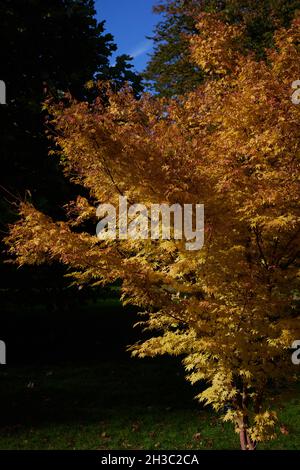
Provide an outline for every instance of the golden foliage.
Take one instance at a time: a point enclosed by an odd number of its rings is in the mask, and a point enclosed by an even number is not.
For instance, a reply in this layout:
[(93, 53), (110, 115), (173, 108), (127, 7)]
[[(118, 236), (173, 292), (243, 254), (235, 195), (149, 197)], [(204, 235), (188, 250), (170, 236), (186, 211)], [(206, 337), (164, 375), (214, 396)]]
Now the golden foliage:
[[(106, 99), (97, 98), (93, 104), (75, 102), (70, 96), (64, 105), (48, 104), (65, 172), (72, 180), (84, 186), (90, 192), (90, 202), (80, 199), (69, 205), (69, 222), (54, 222), (26, 203), (21, 206), (21, 219), (11, 230), (7, 242), (18, 263), (41, 263), (54, 258), (70, 266), (77, 283), (108, 283), (122, 278), (123, 301), (141, 306), (145, 313), (142, 319), (143, 327), (154, 332), (151, 338), (132, 347), (133, 354), (141, 357), (167, 353), (182, 356), (189, 380), (193, 383), (205, 379), (208, 385), (198, 398), (224, 413), (224, 419), (233, 421), (239, 430), (247, 428), (250, 439), (259, 441), (274, 437), (275, 415), (270, 409), (274, 386), (294, 381), (297, 371), (291, 362), (289, 349), (293, 340), (300, 337), (298, 302), (299, 273), (300, 210), (299, 206), (300, 108), (291, 103), (291, 83), (300, 76), (300, 19), (296, 19), (290, 29), (279, 31), (276, 37), (277, 49), (268, 52), (268, 62), (256, 62), (253, 56), (242, 56), (238, 51), (237, 42), (244, 31), (224, 24), (210, 14), (200, 17), (201, 34), (191, 39), (193, 60), (213, 73), (213, 77), (189, 95), (168, 102), (146, 94), (137, 101), (127, 87), (117, 94), (106, 88)], [(94, 236), (73, 231), (73, 226), (96, 215), (92, 208), (101, 202), (117, 203), (120, 194), (126, 195), (131, 203), (204, 203), (206, 212), (205, 247), (197, 252), (188, 252), (181, 241), (168, 242), (121, 240), (101, 242)]]

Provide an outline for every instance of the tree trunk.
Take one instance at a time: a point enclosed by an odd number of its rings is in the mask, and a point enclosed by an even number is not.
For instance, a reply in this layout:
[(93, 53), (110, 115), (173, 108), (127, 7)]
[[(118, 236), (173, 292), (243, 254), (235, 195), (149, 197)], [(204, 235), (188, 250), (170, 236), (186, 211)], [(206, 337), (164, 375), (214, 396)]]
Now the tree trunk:
[(241, 450), (255, 450), (256, 448), (256, 443), (251, 440), (248, 433), (247, 429), (245, 425), (243, 425), (241, 429), (240, 427), (240, 434), (239, 432), (240, 438), (240, 442)]
[(249, 424), (248, 414), (247, 412), (249, 399), (246, 387), (242, 383), (240, 387), (241, 392), (240, 401), (240, 408), (241, 414), (237, 421), (238, 426), (239, 430), (240, 442), (241, 450), (255, 450), (257, 443), (251, 440), (248, 432)]

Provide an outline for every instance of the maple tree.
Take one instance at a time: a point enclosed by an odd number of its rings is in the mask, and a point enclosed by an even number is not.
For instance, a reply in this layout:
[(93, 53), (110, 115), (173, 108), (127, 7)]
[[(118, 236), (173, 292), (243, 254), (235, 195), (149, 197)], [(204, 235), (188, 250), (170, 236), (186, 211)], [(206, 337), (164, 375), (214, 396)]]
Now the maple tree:
[[(267, 51), (267, 61), (259, 61), (253, 54), (243, 55), (239, 48), (244, 30), (242, 26), (222, 23), (217, 14), (202, 14), (196, 19), (200, 32), (191, 38), (191, 54), (196, 64), (205, 70), (210, 78), (195, 90), (179, 99), (168, 100), (146, 94), (137, 100), (128, 86), (114, 94), (107, 85), (100, 85), (99, 96), (92, 104), (78, 101), (69, 96), (59, 105), (47, 102), (55, 139), (65, 174), (74, 182), (83, 186), (90, 197), (79, 197), (66, 207), (67, 220), (55, 221), (26, 202), (20, 206), (20, 221), (12, 226), (6, 241), (18, 264), (37, 264), (57, 260), (70, 267), (70, 275), (78, 285), (102, 285), (122, 279), (122, 301), (140, 306), (143, 311), (140, 324), (151, 336), (131, 347), (132, 354), (141, 357), (168, 354), (181, 356), (190, 383), (205, 382), (206, 387), (197, 398), (217, 411), (224, 421), (231, 421), (239, 434), (242, 449), (254, 449), (258, 443), (275, 437), (277, 420), (274, 401), (284, 399), (283, 387), (297, 380), (298, 369), (291, 362), (291, 345), (300, 335), (299, 308), (299, 244), (300, 238), (299, 165), (300, 108), (291, 102), (291, 83), (300, 76), (300, 17), (296, 18), (289, 29), (280, 29), (275, 36), (276, 48)], [(96, 225), (96, 205), (107, 202), (118, 206), (119, 195), (127, 196), (130, 203), (205, 204), (205, 245), (200, 251), (186, 251), (185, 240), (102, 240), (82, 228), (88, 222)], [(103, 86), (108, 102), (101, 99)]]

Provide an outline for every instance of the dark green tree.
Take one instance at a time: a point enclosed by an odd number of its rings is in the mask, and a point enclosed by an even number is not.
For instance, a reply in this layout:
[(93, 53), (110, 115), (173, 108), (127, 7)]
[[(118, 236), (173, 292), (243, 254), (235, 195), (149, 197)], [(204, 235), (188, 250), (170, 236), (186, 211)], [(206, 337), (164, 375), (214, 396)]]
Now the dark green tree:
[(259, 57), (264, 57), (265, 48), (272, 46), (273, 33), (277, 28), (289, 25), (296, 10), (300, 8), (300, 0), (161, 0), (153, 10), (157, 13), (163, 15), (162, 19), (155, 28), (153, 37), (154, 43), (154, 51), (147, 66), (144, 76), (154, 90), (162, 96), (173, 96), (182, 94), (193, 89), (205, 78), (203, 72), (190, 62), (189, 44), (187, 36), (191, 34), (198, 34), (195, 22), (195, 15), (191, 16), (190, 11), (203, 12), (218, 12), (224, 20), (233, 23), (243, 23), (245, 27), (245, 34), (243, 46), (246, 50), (253, 50)]
[(179, 0), (175, 0), (162, 3), (155, 7), (154, 11), (159, 14), (163, 14), (163, 18), (156, 27), (152, 38), (154, 42), (154, 51), (147, 66), (144, 76), (146, 81), (150, 82), (156, 92), (163, 96), (171, 97), (169, 96), (179, 95), (191, 90), (203, 80), (203, 74), (199, 67), (193, 65), (190, 60), (189, 47), (189, 43), (186, 35), (197, 33), (194, 18), (189, 15), (189, 8), (194, 1), (190, 1), (186, 4)]
[(48, 93), (59, 97), (63, 91), (68, 91), (81, 100), (87, 98), (87, 91), (84, 86), (86, 82), (94, 78), (104, 80), (113, 80), (118, 87), (127, 80), (138, 94), (141, 90), (141, 77), (133, 72), (127, 56), (118, 57), (114, 68), (110, 64), (110, 57), (117, 48), (113, 41), (113, 36), (105, 32), (104, 21), (99, 23), (95, 18), (94, 0), (1, 0), (0, 7), (1, 28), (0, 33), (0, 79), (5, 81), (7, 90), (7, 106), (0, 106), (0, 117), (1, 133), (0, 146), (2, 165), (0, 182), (6, 189), (23, 197), (25, 188), (37, 194), (41, 204), (52, 198), (56, 204), (61, 199), (66, 188), (56, 170), (56, 162), (47, 156), (49, 143), (45, 137), (44, 118), (42, 103)]
[[(7, 223), (15, 220), (14, 207), (12, 203), (17, 199), (32, 198), (36, 205), (54, 216), (59, 216), (63, 204), (72, 198), (75, 189), (62, 177), (57, 160), (48, 154), (50, 144), (45, 134), (46, 114), (41, 105), (48, 94), (60, 99), (63, 92), (67, 91), (80, 100), (88, 99), (93, 94), (93, 90), (85, 88), (85, 83), (93, 79), (110, 80), (118, 87), (128, 81), (137, 94), (142, 90), (141, 77), (133, 71), (128, 56), (119, 56), (114, 67), (110, 65), (110, 57), (117, 49), (113, 36), (105, 31), (105, 23), (96, 21), (93, 0), (0, 0), (0, 80), (5, 81), (7, 93), (7, 105), (0, 105), (0, 149), (1, 161), (0, 184), (0, 250), (1, 254), (0, 275), (2, 280), (1, 301), (2, 309), (7, 299), (2, 299), (2, 292), (18, 305), (28, 301), (32, 304), (40, 302), (42, 297), (46, 305), (51, 303), (47, 298), (46, 288), (50, 288), (57, 301), (58, 294), (67, 283), (63, 281), (61, 268), (26, 270), (16, 270), (2, 263), (4, 256), (1, 246), (1, 238), (7, 229)], [(33, 286), (39, 292), (39, 300), (34, 300)], [(62, 304), (67, 304), (70, 300), (63, 294)], [(21, 292), (21, 300), (17, 300), (16, 289)]]

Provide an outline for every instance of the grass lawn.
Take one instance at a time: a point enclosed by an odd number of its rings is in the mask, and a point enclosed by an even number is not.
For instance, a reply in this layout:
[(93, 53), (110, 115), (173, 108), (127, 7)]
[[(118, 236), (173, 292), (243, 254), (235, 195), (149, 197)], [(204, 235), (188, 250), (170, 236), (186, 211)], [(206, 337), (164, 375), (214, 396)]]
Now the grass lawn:
[[(198, 390), (186, 383), (176, 360), (169, 359), (147, 360), (125, 358), (99, 361), (95, 363), (82, 364), (76, 363), (52, 367), (41, 366), (16, 368), (6, 366), (0, 369), (0, 401), (1, 405), (0, 426), (0, 449), (148, 449), (238, 449), (238, 436), (234, 434), (231, 424), (222, 424), (208, 409), (204, 409), (192, 399)], [(278, 440), (260, 447), (267, 449), (300, 449), (300, 401), (298, 388), (288, 400), (285, 407), (280, 412), (280, 421), (288, 431), (279, 435)]]

